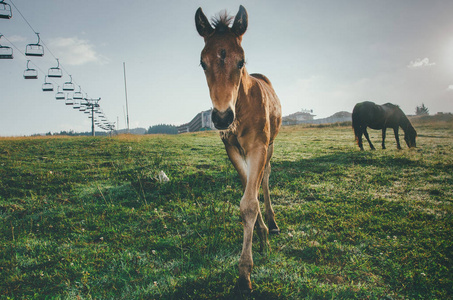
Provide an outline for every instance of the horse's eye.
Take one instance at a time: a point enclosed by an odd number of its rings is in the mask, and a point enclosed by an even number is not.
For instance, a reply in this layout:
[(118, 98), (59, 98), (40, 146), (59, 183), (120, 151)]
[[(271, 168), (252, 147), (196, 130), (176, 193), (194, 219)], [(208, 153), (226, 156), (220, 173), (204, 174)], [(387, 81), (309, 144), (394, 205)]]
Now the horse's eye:
[(204, 70), (208, 69), (207, 68), (206, 62), (205, 64), (202, 59), (201, 61), (200, 59), (200, 64), (203, 69)]
[(243, 59), (239, 61), (237, 66), (238, 66), (239, 69), (242, 69), (244, 66), (245, 62)]

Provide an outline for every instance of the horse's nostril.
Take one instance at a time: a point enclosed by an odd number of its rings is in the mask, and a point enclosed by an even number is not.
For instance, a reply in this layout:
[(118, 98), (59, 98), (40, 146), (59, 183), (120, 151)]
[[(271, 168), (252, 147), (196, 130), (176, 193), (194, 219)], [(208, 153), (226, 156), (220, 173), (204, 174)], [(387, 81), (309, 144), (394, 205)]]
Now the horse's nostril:
[(214, 108), (211, 115), (212, 119), (212, 121), (217, 129), (223, 130), (228, 128), (234, 120), (234, 112), (229, 108), (225, 111), (221, 112), (218, 110)]

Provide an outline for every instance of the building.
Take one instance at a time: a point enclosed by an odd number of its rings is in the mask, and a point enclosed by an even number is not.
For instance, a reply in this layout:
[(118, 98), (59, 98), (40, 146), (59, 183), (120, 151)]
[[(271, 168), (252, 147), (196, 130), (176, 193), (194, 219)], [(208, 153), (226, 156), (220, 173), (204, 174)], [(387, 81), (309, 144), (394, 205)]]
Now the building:
[(205, 130), (210, 130), (215, 129), (215, 128), (212, 122), (211, 117), (212, 109), (208, 109), (210, 110), (200, 112), (189, 122), (181, 125), (177, 127), (178, 131), (178, 133), (193, 132)]

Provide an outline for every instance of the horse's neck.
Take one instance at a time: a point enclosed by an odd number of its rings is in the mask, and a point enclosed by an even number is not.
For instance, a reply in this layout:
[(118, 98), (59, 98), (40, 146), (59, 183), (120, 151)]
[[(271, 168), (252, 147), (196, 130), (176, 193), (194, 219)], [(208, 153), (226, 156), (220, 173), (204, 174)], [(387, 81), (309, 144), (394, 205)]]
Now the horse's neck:
[(406, 131), (411, 128), (413, 128), (413, 127), (408, 118), (403, 113), (400, 119), (401, 121), (400, 120), (400, 125), (404, 131)]

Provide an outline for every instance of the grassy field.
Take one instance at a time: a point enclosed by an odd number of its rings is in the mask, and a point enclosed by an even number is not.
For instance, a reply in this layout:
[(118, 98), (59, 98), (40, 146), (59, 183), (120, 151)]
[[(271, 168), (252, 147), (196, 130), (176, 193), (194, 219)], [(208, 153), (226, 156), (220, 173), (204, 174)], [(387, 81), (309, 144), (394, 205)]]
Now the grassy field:
[[(254, 246), (253, 294), (241, 295), (235, 288), (238, 261), (242, 243), (242, 227), (239, 212), (240, 182), (226, 155), (217, 133), (211, 132), (173, 136), (125, 136), (97, 138), (0, 138), (0, 299), (349, 299), (453, 299), (453, 126), (451, 122), (414, 124), (419, 135), (416, 149), (398, 151), (392, 134), (387, 134), (387, 150), (380, 149), (380, 131), (370, 131), (376, 150), (359, 152), (350, 126), (284, 127), (276, 141), (270, 185), (272, 199), (281, 234), (270, 238), (271, 254), (260, 254), (256, 234)], [(155, 179), (161, 169), (171, 178), (166, 184)]]

